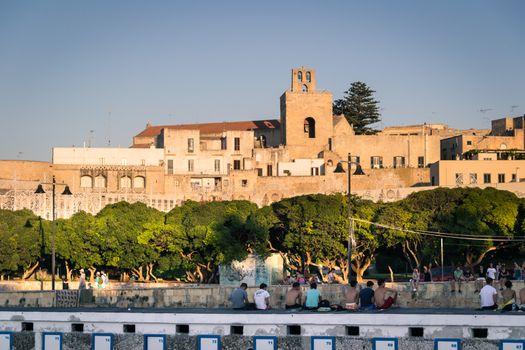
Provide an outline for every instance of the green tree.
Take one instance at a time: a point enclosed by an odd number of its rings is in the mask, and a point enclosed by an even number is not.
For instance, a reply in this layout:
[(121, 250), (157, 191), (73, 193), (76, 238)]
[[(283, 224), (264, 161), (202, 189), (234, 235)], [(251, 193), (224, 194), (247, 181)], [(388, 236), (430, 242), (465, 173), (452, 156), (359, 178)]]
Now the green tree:
[(369, 126), (380, 121), (380, 115), (378, 106), (379, 102), (374, 97), (374, 90), (373, 90), (363, 82), (358, 81), (351, 84), (351, 86), (348, 90), (344, 92), (345, 96), (341, 99), (335, 100), (333, 104), (333, 112), (335, 115), (339, 115), (343, 114), (347, 120), (353, 127), (356, 134), (374, 134), (378, 131)]
[[(38, 225), (34, 225), (37, 220), (36, 216), (29, 210), (20, 210), (16, 211), (0, 210), (0, 274), (4, 275), (19, 274), (25, 279), (30, 278), (40, 264), (41, 242)], [(27, 221), (32, 219), (33, 225), (26, 225)]]

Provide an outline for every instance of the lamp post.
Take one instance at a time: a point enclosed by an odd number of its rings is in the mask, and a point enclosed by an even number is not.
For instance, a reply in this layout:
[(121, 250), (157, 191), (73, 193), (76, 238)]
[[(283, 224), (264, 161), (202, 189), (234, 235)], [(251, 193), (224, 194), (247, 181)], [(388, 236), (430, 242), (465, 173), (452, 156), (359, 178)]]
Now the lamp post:
[[(351, 213), (351, 168), (352, 164), (356, 164), (356, 169), (353, 175), (365, 175), (359, 163), (359, 162), (352, 161), (351, 153), (348, 153), (347, 166), (348, 181), (347, 182), (348, 187), (347, 190), (347, 199), (348, 203), (347, 207), (348, 225), (348, 235), (347, 252), (348, 274), (348, 283), (350, 283), (352, 274), (351, 262), (352, 252), (354, 245), (355, 240), (354, 237), (354, 222)], [(346, 173), (342, 165), (343, 161), (339, 161), (334, 173)]]
[(55, 231), (56, 209), (56, 186), (60, 185), (65, 187), (61, 195), (72, 195), (71, 190), (70, 192), (69, 186), (63, 183), (57, 183), (54, 175), (51, 183), (43, 183), (39, 184), (35, 192), (37, 194), (43, 194), (47, 193), (44, 190), (43, 185), (50, 185), (52, 190), (52, 240), (51, 244), (52, 248), (52, 258), (51, 262), (52, 276), (52, 290), (55, 291)]

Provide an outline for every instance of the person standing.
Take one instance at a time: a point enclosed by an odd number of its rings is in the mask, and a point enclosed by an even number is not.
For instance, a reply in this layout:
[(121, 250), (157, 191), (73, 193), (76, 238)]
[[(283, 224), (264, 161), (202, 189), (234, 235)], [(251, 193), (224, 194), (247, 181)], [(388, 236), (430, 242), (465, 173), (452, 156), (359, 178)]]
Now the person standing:
[(85, 274), (84, 269), (81, 269), (79, 270), (80, 274), (78, 289), (81, 290), (85, 289), (87, 288), (86, 283), (86, 278)]
[(487, 277), (486, 281), (486, 285), (482, 288), (479, 294), (480, 296), (481, 310), (493, 310), (497, 309), (497, 299), (498, 293), (496, 289), (492, 285), (493, 280), (491, 277)]
[(319, 304), (322, 299), (320, 293), (317, 289), (317, 284), (315, 283), (311, 283), (310, 286), (310, 291), (309, 289), (306, 295), (305, 305), (305, 309), (310, 310), (315, 310), (319, 308)]
[(246, 291), (247, 287), (247, 283), (242, 283), (239, 287), (234, 289), (231, 294), (229, 298), (232, 304), (232, 309), (237, 310), (245, 310), (248, 304), (248, 296)]
[(426, 266), (424, 266), (424, 271), (423, 269), (424, 277), (424, 282), (432, 282), (432, 277), (431, 270)]
[(517, 262), (514, 262), (514, 278), (517, 282), (518, 281), (522, 279), (522, 274), (523, 272), (521, 268)]
[(453, 274), (454, 275), (454, 279), (452, 283), (452, 288), (451, 292), (455, 292), (456, 290), (456, 286), (458, 289), (458, 293), (462, 293), (461, 288), (461, 282), (464, 280), (463, 271), (459, 265), (458, 265), (456, 269)]
[(101, 271), (101, 275), (102, 281), (103, 283), (102, 288), (105, 289), (109, 287), (109, 280), (107, 274), (106, 275), (105, 271)]
[(487, 268), (486, 275), (487, 278), (491, 278), (493, 281), (496, 280), (496, 276), (497, 270), (493, 267), (493, 263), (490, 263), (489, 266), (489, 268)]
[(261, 310), (266, 310), (270, 309), (270, 295), (268, 291), (267, 290), (267, 286), (265, 283), (261, 283), (259, 288), (254, 294), (254, 300), (256, 308), (256, 309)]

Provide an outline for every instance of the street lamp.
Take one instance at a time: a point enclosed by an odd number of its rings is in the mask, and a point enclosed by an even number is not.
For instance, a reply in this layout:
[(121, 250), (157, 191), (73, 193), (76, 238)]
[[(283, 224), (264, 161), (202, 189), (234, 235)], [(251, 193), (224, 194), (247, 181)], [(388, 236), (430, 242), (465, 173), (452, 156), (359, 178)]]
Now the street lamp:
[[(348, 238), (347, 251), (348, 273), (348, 283), (350, 283), (352, 274), (351, 262), (352, 250), (355, 241), (354, 236), (354, 222), (351, 213), (351, 174), (351, 165), (354, 164), (356, 165), (356, 169), (353, 175), (366, 175), (363, 171), (359, 162), (352, 161), (352, 157), (350, 153), (348, 153), (347, 165), (348, 175), (348, 179), (347, 183), (348, 185), (347, 197), (348, 201), (347, 209), (348, 221)], [(339, 161), (333, 173), (345, 173), (343, 166), (344, 161)]]
[(56, 193), (56, 186), (58, 185), (65, 186), (64, 190), (61, 195), (72, 195), (71, 190), (70, 192), (69, 186), (63, 183), (57, 183), (54, 175), (51, 183), (43, 183), (39, 184), (34, 194), (43, 194), (47, 193), (44, 190), (43, 185), (51, 185), (52, 193), (52, 243), (51, 241), (52, 249), (52, 259), (51, 263), (52, 275), (52, 290), (55, 290), (55, 231), (56, 209), (56, 205), (55, 201)]

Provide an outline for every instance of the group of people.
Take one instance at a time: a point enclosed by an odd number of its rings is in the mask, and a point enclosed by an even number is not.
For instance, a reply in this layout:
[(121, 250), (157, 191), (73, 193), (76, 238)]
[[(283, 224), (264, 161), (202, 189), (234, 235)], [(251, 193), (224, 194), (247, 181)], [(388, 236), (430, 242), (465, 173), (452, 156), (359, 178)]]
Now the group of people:
[[(373, 290), (374, 282), (368, 281), (365, 288), (359, 288), (357, 281), (351, 281), (350, 285), (347, 289), (344, 296), (345, 306), (331, 303), (327, 300), (323, 299), (318, 289), (316, 282), (311, 282), (309, 290), (303, 295), (300, 282), (293, 282), (291, 287), (286, 293), (284, 309), (297, 309), (327, 311), (332, 310), (360, 310), (387, 309), (393, 306), (397, 298), (397, 291), (386, 287), (384, 279), (379, 279), (377, 288)], [(247, 283), (242, 283), (239, 288), (234, 289), (229, 298), (232, 304), (232, 308), (236, 310), (266, 310), (270, 309), (270, 295), (267, 289), (267, 285), (263, 282), (253, 296), (253, 303), (248, 302)]]
[(105, 271), (96, 272), (95, 280), (94, 281), (94, 285), (93, 285), (89, 282), (86, 281), (86, 277), (84, 269), (80, 269), (79, 272), (80, 273), (78, 289), (104, 289), (108, 288), (109, 284), (109, 279)]
[[(513, 283), (508, 279), (505, 283), (505, 289), (501, 291), (501, 299), (502, 303), (500, 307), (501, 311), (525, 311), (525, 288), (521, 289), (518, 294), (512, 289)], [(498, 290), (492, 286), (494, 280), (490, 277), (486, 277), (486, 285), (482, 287), (480, 291), (480, 302), (481, 310), (496, 310), (499, 308), (498, 303)]]

